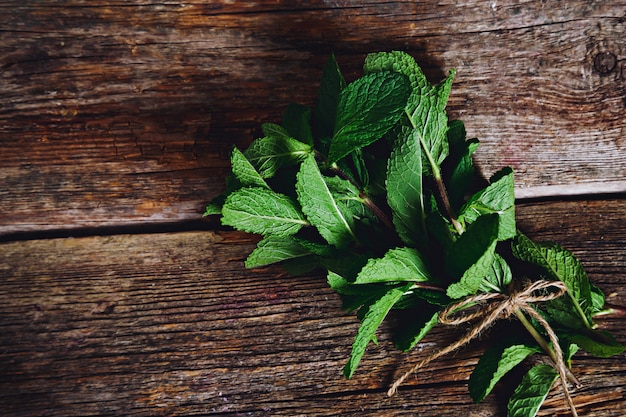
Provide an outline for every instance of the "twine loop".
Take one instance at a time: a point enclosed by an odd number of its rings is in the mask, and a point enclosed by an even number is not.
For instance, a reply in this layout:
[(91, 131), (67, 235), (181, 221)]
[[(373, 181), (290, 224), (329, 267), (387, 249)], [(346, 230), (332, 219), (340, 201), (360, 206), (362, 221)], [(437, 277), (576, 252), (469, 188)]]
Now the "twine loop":
[[(439, 323), (453, 326), (463, 324), (479, 318), (482, 319), (456, 342), (430, 355), (418, 363), (394, 382), (387, 392), (388, 396), (395, 395), (399, 386), (412, 374), (419, 369), (436, 359), (458, 349), (468, 343), (493, 324), (500, 319), (506, 319), (515, 314), (525, 313), (536, 320), (545, 330), (553, 346), (555, 367), (559, 374), (566, 401), (574, 417), (578, 417), (566, 383), (567, 375), (569, 371), (563, 359), (563, 353), (556, 334), (547, 321), (533, 308), (531, 304), (549, 301), (562, 296), (567, 290), (565, 284), (559, 281), (540, 280), (531, 283), (519, 291), (515, 291), (510, 294), (494, 293), (482, 293), (468, 297), (447, 307), (439, 315)], [(468, 310), (476, 304), (483, 306), (470, 312)]]

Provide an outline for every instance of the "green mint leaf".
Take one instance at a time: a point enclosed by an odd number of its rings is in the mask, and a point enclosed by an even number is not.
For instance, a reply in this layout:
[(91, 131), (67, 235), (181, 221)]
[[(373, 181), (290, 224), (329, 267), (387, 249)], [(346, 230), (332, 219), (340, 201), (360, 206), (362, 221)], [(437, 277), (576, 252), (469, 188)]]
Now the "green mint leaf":
[(421, 147), (415, 130), (404, 126), (398, 126), (394, 132), (396, 137), (393, 149), (388, 161), (386, 185), (387, 191), (387, 202), (392, 211), (392, 221), (399, 236), (407, 245), (418, 246), (423, 241), (426, 233), (425, 218), (425, 206), (422, 179), (422, 162)]
[(415, 249), (406, 247), (390, 249), (382, 258), (370, 259), (357, 276), (355, 283), (360, 284), (388, 282), (424, 282), (431, 281), (432, 279), (422, 255)]
[(605, 298), (604, 294), (601, 289), (594, 285), (590, 283), (591, 299), (592, 308), (591, 310), (591, 314), (597, 313), (603, 310), (605, 305)]
[(283, 115), (282, 121), (282, 125), (286, 130), (290, 136), (305, 144), (312, 146), (314, 145), (313, 140), (313, 135), (310, 124), (311, 114), (311, 109), (303, 105), (295, 103), (290, 103)]
[(508, 412), (507, 417), (535, 417), (540, 407), (558, 376), (558, 373), (549, 365), (542, 364), (532, 367), (524, 377), (510, 398), (507, 407)]
[(343, 247), (356, 240), (354, 229), (355, 225), (355, 220), (352, 216), (345, 213), (345, 204), (336, 200), (334, 194), (327, 183), (327, 179), (321, 173), (313, 155), (304, 160), (297, 175), (296, 191), (303, 211), (312, 225), (316, 227), (322, 237), (330, 244), (339, 247)]
[(503, 343), (499, 343), (487, 349), (480, 359), (469, 379), (468, 386), (470, 395), (475, 403), (479, 403), (491, 392), (493, 388), (500, 379), (515, 367), (532, 354), (542, 352), (539, 347), (522, 344), (516, 344), (510, 345)]
[(226, 181), (226, 191), (219, 195), (213, 198), (208, 204), (205, 209), (203, 216), (207, 216), (215, 214), (221, 214), (223, 205), (228, 195), (233, 192), (241, 188), (242, 184), (232, 173), (227, 176)]
[(360, 327), (353, 343), (350, 358), (344, 368), (344, 375), (348, 378), (352, 377), (370, 341), (375, 340), (375, 332), (396, 302), (402, 297), (405, 291), (407, 291), (411, 284), (408, 284), (403, 286), (390, 289), (380, 298), (367, 307)]
[(514, 204), (515, 204), (513, 171), (509, 166), (494, 174), (490, 180), (490, 185), (472, 196), (463, 206), (460, 211), (459, 219), (469, 223), (473, 222), (482, 215), (496, 213), (499, 217), (499, 231), (498, 240), (506, 240), (515, 237), (516, 233)]
[(413, 112), (407, 109), (411, 124), (417, 131), (424, 148), (427, 159), (429, 162), (433, 174), (437, 179), (440, 165), (448, 155), (449, 148), (446, 134), (447, 130), (447, 117), (445, 109), (452, 85), (455, 72), (451, 71), (448, 77), (419, 102)]
[(459, 120), (454, 120), (449, 123), (447, 135), (449, 146), (449, 155), (444, 162), (443, 166), (446, 166), (446, 183), (450, 202), (453, 209), (458, 211), (465, 199), (466, 195), (475, 181), (476, 178), (472, 155), (479, 146), (480, 142), (476, 139), (466, 140), (466, 133), (464, 124)]
[(591, 315), (594, 311), (593, 302), (591, 294), (591, 285), (580, 261), (569, 251), (554, 243), (548, 242), (536, 243), (519, 232), (512, 244), (513, 255), (519, 259), (542, 267), (553, 279), (561, 281), (566, 285), (568, 294), (575, 308), (574, 310), (580, 317), (587, 328), (591, 328), (592, 319)]
[[(324, 67), (316, 106), (314, 114), (314, 123), (318, 137), (330, 139), (333, 136), (337, 109), (341, 93), (341, 91), (347, 86), (334, 56), (331, 54)], [(324, 144), (315, 144), (319, 151), (326, 153), (327, 150)]]
[(448, 143), (446, 135), (447, 127), (447, 117), (445, 109), (450, 92), (453, 79), (454, 71), (438, 86), (433, 86), (429, 83), (420, 67), (410, 55), (399, 51), (370, 54), (366, 59), (364, 67), (365, 73), (375, 73), (381, 71), (395, 71), (408, 77), (412, 91), (407, 101), (405, 110), (408, 120), (405, 124), (415, 129), (424, 150), (423, 154), (428, 163), (423, 166), (426, 172), (430, 171), (436, 178), (440, 177), (440, 166), (448, 154)]
[(244, 153), (245, 156), (256, 169), (262, 178), (272, 178), (281, 167), (295, 164), (301, 161), (313, 152), (311, 146), (297, 140), (288, 136), (283, 128), (277, 125), (265, 124), (264, 131), (266, 135), (270, 133), (271, 135), (253, 141), (249, 148)]
[(280, 236), (270, 235), (265, 237), (258, 243), (256, 248), (249, 255), (245, 262), (246, 268), (254, 268), (294, 259), (300, 259), (312, 254), (300, 245), (292, 236)]
[(397, 348), (405, 352), (409, 351), (415, 347), (419, 341), (423, 339), (438, 323), (439, 313), (438, 309), (428, 305), (426, 305), (419, 309), (419, 313), (412, 317), (410, 322), (403, 326), (400, 334), (395, 339), (395, 344)]
[(446, 257), (446, 268), (449, 274), (459, 281), (449, 285), (446, 293), (450, 298), (457, 299), (477, 292), (490, 272), (495, 259), (495, 251), (498, 234), (498, 215), (485, 215), (478, 218), (456, 242), (451, 247)]
[(496, 253), (492, 264), (488, 271), (487, 275), (481, 284), (480, 289), (483, 292), (493, 292), (493, 291), (505, 293), (507, 286), (511, 283), (513, 276), (511, 269), (503, 257)]
[(219, 200), (215, 200), (207, 204), (207, 205), (203, 214), (204, 218), (206, 216), (221, 214), (222, 213), (222, 209), (223, 203), (225, 200), (225, 196), (218, 196), (221, 197)]
[(428, 211), (426, 218), (426, 224), (429, 235), (433, 237), (438, 244), (443, 248), (445, 253), (449, 249), (459, 237), (451, 223), (448, 219), (444, 217), (439, 208), (435, 197), (431, 193), (427, 196), (430, 200)]
[(334, 131), (328, 154), (329, 163), (336, 162), (353, 151), (368, 145), (379, 139), (392, 128), (402, 115), (410, 90), (409, 82), (406, 77), (400, 74), (391, 72), (382, 72), (366, 75), (349, 84), (341, 93), (338, 105)]
[(355, 220), (361, 220), (365, 218), (372, 218), (372, 214), (366, 207), (358, 189), (350, 181), (337, 177), (332, 177), (324, 176), (325, 181), (330, 191), (340, 210), (348, 218), (352, 218)]
[(591, 330), (587, 329), (584, 331), (566, 335), (567, 340), (571, 341), (585, 351), (597, 357), (605, 358), (616, 355), (621, 354), (626, 348), (617, 341), (609, 332), (601, 330)]
[(336, 292), (339, 294), (342, 301), (342, 308), (343, 310), (351, 313), (357, 310), (357, 318), (362, 321), (369, 307), (377, 300), (384, 296), (389, 291), (389, 287), (383, 284), (359, 285), (348, 284), (347, 286), (336, 288)]
[(232, 173), (243, 186), (258, 187), (270, 189), (268, 185), (258, 172), (256, 169), (239, 149), (235, 147), (232, 151), (231, 156)]
[(253, 188), (243, 188), (232, 193), (228, 196), (222, 209), (222, 224), (247, 232), (264, 235), (271, 234), (282, 236), (294, 234), (304, 226), (309, 224), (303, 215), (295, 201), (288, 197), (263, 188), (255, 187)]

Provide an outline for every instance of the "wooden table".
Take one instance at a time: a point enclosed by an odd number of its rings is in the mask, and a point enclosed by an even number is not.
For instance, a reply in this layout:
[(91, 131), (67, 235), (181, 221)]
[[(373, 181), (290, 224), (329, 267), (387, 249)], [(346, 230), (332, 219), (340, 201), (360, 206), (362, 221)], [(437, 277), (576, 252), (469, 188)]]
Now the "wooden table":
[[(453, 1), (186, 1), (4, 1), (0, 3), (0, 208), (0, 413), (4, 416), (158, 416), (169, 415), (279, 416), (354, 415), (391, 416), (502, 416), (506, 385), (480, 405), (472, 405), (465, 383), (485, 344), (478, 340), (454, 356), (434, 362), (409, 380), (396, 398), (386, 398), (385, 391), (392, 380), (432, 349), (456, 338), (459, 332), (437, 329), (411, 354), (401, 354), (390, 345), (388, 327), (379, 335), (380, 345), (369, 348), (353, 380), (340, 375), (359, 321), (341, 311), (338, 296), (327, 288), (323, 274), (292, 278), (276, 268), (246, 270), (242, 262), (255, 243), (254, 237), (222, 228), (216, 220), (200, 219), (205, 203), (223, 190), (231, 145), (244, 146), (259, 134), (260, 122), (276, 122), (289, 101), (312, 105), (325, 59), (333, 51), (348, 79), (357, 77), (365, 53), (393, 49), (411, 52), (435, 83), (452, 67), (458, 70), (449, 106), (450, 117), (463, 119), (470, 135), (483, 141), (475, 160), (485, 177), (506, 164), (515, 168), (519, 227), (534, 239), (556, 241), (574, 252), (611, 303), (626, 305), (626, 1), (609, 1)], [(626, 366), (623, 356), (600, 360), (578, 353), (573, 368), (584, 385), (573, 397), (582, 416), (625, 416)], [(552, 391), (540, 415), (560, 415), (566, 412), (559, 389)], [(611, 320), (601, 324), (626, 343), (625, 321)]]

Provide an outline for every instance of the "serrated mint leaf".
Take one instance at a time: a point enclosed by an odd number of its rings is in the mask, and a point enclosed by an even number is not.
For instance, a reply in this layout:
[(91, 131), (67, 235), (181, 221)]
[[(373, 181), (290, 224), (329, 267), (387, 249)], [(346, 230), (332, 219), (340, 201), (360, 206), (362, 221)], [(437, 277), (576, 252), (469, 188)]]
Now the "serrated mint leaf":
[(406, 244), (414, 246), (423, 245), (426, 231), (425, 220), (425, 206), (422, 179), (422, 159), (420, 142), (415, 130), (405, 126), (398, 126), (394, 131), (395, 140), (393, 149), (388, 160), (386, 185), (387, 191), (387, 202), (392, 211), (392, 221), (399, 236)]
[(342, 209), (346, 204), (336, 201), (335, 194), (330, 189), (326, 179), (321, 173), (313, 155), (303, 161), (297, 176), (296, 190), (302, 209), (310, 223), (316, 227), (322, 237), (330, 244), (339, 247), (343, 247), (356, 239), (354, 229), (356, 220), (350, 215), (346, 215)]
[(346, 88), (341, 91), (333, 135), (328, 152), (328, 157), (330, 164), (336, 162), (356, 149), (366, 146), (379, 139), (394, 126), (403, 113), (406, 101), (410, 93), (410, 87), (407, 78), (401, 74), (390, 72), (382, 72), (366, 75), (349, 84)]
[(468, 386), (470, 395), (475, 403), (479, 403), (491, 392), (493, 388), (500, 379), (530, 355), (542, 352), (539, 347), (522, 344), (507, 345), (503, 343), (499, 343), (487, 349), (480, 359), (469, 379)]
[(439, 311), (435, 308), (428, 306), (420, 310), (420, 314), (413, 318), (402, 330), (401, 334), (396, 337), (395, 343), (397, 348), (405, 352), (406, 352), (414, 348), (418, 342), (424, 338), (438, 323)]
[(357, 276), (355, 283), (360, 284), (388, 282), (424, 282), (431, 281), (432, 279), (422, 255), (415, 249), (406, 247), (390, 249), (382, 258), (370, 259)]
[[(346, 84), (335, 58), (332, 53), (325, 65), (322, 76), (317, 103), (315, 108), (314, 117), (314, 122), (316, 133), (319, 138), (326, 138), (329, 140), (333, 136), (338, 103), (341, 95), (341, 91), (345, 88)], [(327, 153), (327, 142), (316, 144), (316, 147), (320, 152)]]
[(263, 188), (256, 187), (252, 188), (243, 188), (232, 193), (228, 196), (222, 208), (222, 224), (247, 232), (264, 235), (271, 234), (282, 236), (294, 234), (304, 226), (309, 224), (294, 200), (288, 197)]
[(342, 178), (324, 176), (325, 181), (339, 208), (346, 217), (351, 217), (357, 220), (361, 220), (365, 218), (373, 218), (371, 213), (364, 204), (364, 201), (360, 194), (360, 191), (349, 181)]
[(488, 271), (487, 275), (481, 285), (480, 290), (484, 292), (493, 292), (493, 291), (505, 293), (507, 286), (511, 283), (513, 276), (510, 266), (508, 265), (503, 257), (496, 253), (492, 264)]
[(225, 196), (220, 200), (222, 201), (213, 201), (208, 204), (207, 205), (203, 214), (203, 216), (208, 216), (212, 215), (221, 214), (222, 210), (223, 201), (225, 201)]
[(436, 178), (440, 178), (440, 166), (448, 154), (448, 143), (446, 135), (447, 129), (447, 117), (445, 109), (450, 92), (453, 79), (454, 71), (439, 85), (433, 86), (428, 82), (422, 70), (412, 57), (404, 52), (393, 51), (373, 54), (367, 56), (364, 68), (366, 73), (375, 73), (379, 71), (392, 71), (400, 73), (408, 77), (412, 91), (407, 101), (405, 112), (408, 117), (405, 124), (415, 129), (423, 148), (423, 153), (425, 161), (424, 168), (425, 172), (431, 172)]
[(548, 365), (542, 364), (533, 367), (524, 376), (521, 382), (515, 390), (508, 402), (507, 409), (508, 412), (507, 417), (535, 417), (540, 407), (558, 376), (558, 372)]
[(350, 358), (344, 369), (344, 375), (348, 378), (352, 377), (370, 341), (376, 340), (375, 333), (382, 322), (394, 305), (410, 287), (411, 283), (403, 286), (390, 289), (381, 297), (370, 305), (364, 310), (364, 314), (361, 325), (353, 343)]
[(273, 135), (254, 140), (249, 148), (243, 153), (247, 159), (255, 168), (262, 178), (270, 178), (274, 176), (280, 167), (296, 164), (301, 161), (313, 152), (311, 146), (283, 134), (284, 129), (277, 125), (265, 124), (263, 130)]
[(592, 314), (594, 310), (590, 283), (581, 263), (571, 252), (554, 243), (544, 242), (536, 243), (519, 232), (512, 244), (513, 255), (519, 259), (539, 266), (545, 269), (553, 279), (563, 282), (567, 288), (567, 292), (574, 306), (576, 311), (587, 328), (591, 328)]
[(283, 115), (282, 121), (282, 125), (290, 136), (303, 143), (313, 146), (313, 135), (310, 123), (311, 113), (311, 109), (303, 105), (295, 103), (290, 103)]
[(605, 305), (605, 298), (604, 294), (601, 289), (594, 285), (590, 283), (591, 299), (592, 309), (591, 314), (595, 314), (603, 310)]
[(226, 179), (226, 190), (221, 194), (213, 198), (208, 204), (205, 209), (203, 216), (207, 216), (215, 214), (222, 214), (222, 207), (228, 195), (242, 187), (242, 185), (238, 179), (231, 172)]
[(232, 151), (231, 156), (231, 163), (233, 175), (238, 179), (242, 186), (259, 187), (269, 189), (268, 185), (255, 168), (239, 149), (235, 147)]
[(450, 298), (457, 299), (477, 292), (490, 272), (495, 259), (495, 251), (498, 234), (498, 215), (483, 215), (471, 224), (465, 233), (458, 238), (451, 247), (446, 256), (446, 268), (449, 274), (458, 281), (449, 285), (446, 293)]
[(494, 174), (490, 181), (490, 185), (473, 195), (463, 206), (460, 211), (459, 218), (467, 223), (472, 223), (479, 217), (485, 214), (498, 214), (499, 218), (499, 231), (498, 240), (505, 240), (515, 237), (516, 233), (514, 204), (515, 204), (513, 171), (509, 166)]
[(256, 248), (249, 255), (245, 262), (246, 268), (254, 268), (294, 259), (300, 259), (312, 254), (300, 245), (292, 236), (277, 236), (271, 235), (265, 237), (258, 243)]

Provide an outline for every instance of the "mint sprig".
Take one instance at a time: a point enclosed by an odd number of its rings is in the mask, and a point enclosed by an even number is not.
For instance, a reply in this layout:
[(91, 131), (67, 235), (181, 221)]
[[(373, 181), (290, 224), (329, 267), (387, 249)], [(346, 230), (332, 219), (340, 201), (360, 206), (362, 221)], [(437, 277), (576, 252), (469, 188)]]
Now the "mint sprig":
[[(469, 381), (469, 392), (476, 403), (485, 398), (501, 378), (534, 355), (545, 354), (552, 364), (531, 366), (508, 403), (508, 416), (534, 417), (556, 379), (560, 377), (569, 399), (565, 378), (578, 383), (569, 368), (572, 354), (580, 348), (602, 358), (623, 352), (625, 348), (607, 332), (596, 330), (593, 317), (606, 313), (602, 291), (591, 284), (580, 262), (568, 251), (554, 243), (534, 242), (516, 229), (513, 169), (507, 166), (492, 176), (482, 189), (474, 189), (478, 182), (471, 156), (480, 144), (477, 139), (467, 139), (462, 121), (448, 119), (445, 109), (453, 80), (454, 70), (441, 84), (431, 85), (411, 55), (397, 51), (367, 55), (363, 76), (347, 84), (333, 55), (324, 68), (315, 109), (292, 103), (286, 110), (281, 124), (264, 123), (263, 135), (244, 150), (233, 149), (227, 191), (207, 205), (206, 215), (220, 214), (223, 225), (264, 236), (245, 262), (249, 269), (277, 263), (293, 274), (319, 269), (326, 271), (329, 286), (341, 296), (346, 310), (356, 312), (361, 323), (343, 374), (351, 378), (383, 320), (394, 311), (401, 326), (395, 346), (409, 351), (439, 323), (451, 323), (450, 314), (466, 315), (464, 321), (475, 318), (484, 330), (502, 315), (516, 317), (519, 324), (501, 330), (511, 333), (488, 347)], [(551, 285), (560, 289), (558, 295), (550, 290)], [(451, 344), (439, 351), (453, 351)], [(519, 338), (521, 328), (528, 336)], [(460, 347), (468, 338), (456, 342)], [(577, 412), (570, 401), (573, 416)]]

